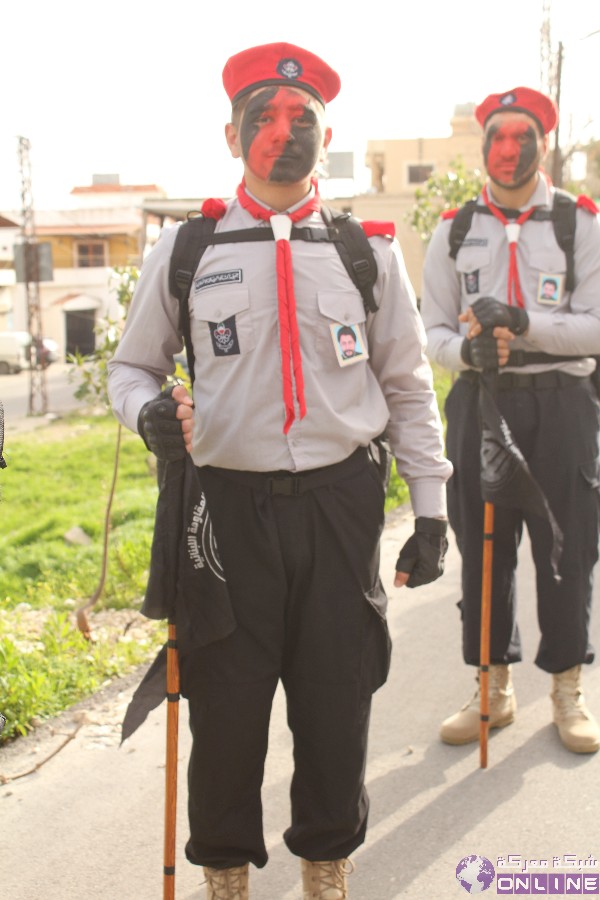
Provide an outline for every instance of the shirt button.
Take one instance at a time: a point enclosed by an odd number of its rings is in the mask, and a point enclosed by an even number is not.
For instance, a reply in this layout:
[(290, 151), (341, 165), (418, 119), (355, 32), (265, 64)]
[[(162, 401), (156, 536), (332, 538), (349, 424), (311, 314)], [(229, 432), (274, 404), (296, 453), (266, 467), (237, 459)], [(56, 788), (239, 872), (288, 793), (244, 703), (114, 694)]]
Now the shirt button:
[(216, 318), (220, 321), (222, 316), (222, 312), (219, 308), (219, 310), (216, 310), (215, 314)]

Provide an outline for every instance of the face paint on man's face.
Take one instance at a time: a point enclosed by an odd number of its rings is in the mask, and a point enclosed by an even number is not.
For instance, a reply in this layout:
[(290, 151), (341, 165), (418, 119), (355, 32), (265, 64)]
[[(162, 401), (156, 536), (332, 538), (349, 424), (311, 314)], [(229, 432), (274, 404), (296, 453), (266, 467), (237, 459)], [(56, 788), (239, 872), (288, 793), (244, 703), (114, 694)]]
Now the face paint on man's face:
[(243, 157), (251, 171), (264, 182), (297, 183), (313, 173), (323, 142), (323, 128), (316, 110), (316, 102), (304, 94), (286, 87), (276, 87), (266, 88), (250, 98), (243, 113), (240, 129), (240, 139)]
[(486, 168), (491, 180), (500, 186), (509, 189), (517, 189), (526, 183), (538, 169), (541, 153), (535, 128), (525, 120), (518, 119), (498, 122), (490, 125), (485, 134), (483, 152)]

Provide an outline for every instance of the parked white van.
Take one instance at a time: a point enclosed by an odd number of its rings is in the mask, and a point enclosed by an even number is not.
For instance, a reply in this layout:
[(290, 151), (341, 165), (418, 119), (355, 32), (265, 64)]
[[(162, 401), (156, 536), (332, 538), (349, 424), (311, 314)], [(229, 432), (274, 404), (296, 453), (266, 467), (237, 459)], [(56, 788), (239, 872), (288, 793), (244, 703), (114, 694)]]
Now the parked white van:
[(12, 332), (0, 332), (0, 375), (7, 374), (18, 373), (23, 369), (29, 367), (29, 346), (31, 342), (31, 337), (28, 332), (18, 331)]

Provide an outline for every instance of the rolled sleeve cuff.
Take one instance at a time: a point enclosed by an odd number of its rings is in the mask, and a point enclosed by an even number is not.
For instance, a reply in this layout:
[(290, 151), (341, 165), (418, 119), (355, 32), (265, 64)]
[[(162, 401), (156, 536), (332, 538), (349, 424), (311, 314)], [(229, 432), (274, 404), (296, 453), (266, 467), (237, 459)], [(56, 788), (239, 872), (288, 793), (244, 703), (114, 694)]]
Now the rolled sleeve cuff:
[(433, 479), (431, 480), (421, 480), (413, 482), (408, 485), (412, 507), (415, 517), (420, 516), (434, 518), (447, 517), (446, 484), (445, 480)]

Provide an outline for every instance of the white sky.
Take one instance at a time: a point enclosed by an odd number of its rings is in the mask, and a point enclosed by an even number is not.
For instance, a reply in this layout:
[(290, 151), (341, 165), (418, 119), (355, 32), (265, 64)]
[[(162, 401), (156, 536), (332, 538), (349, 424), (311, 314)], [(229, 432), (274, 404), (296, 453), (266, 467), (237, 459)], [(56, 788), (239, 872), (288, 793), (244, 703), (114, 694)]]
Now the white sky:
[[(256, 0), (107, 0), (91, 6), (78, 0), (58, 0), (34, 5), (9, 0), (2, 11), (1, 54), (4, 87), (0, 112), (0, 210), (18, 209), (21, 203), (17, 135), (30, 139), (33, 193), (36, 208), (68, 207), (71, 187), (90, 184), (93, 173), (120, 173), (122, 183), (157, 183), (175, 197), (231, 195), (241, 175), (240, 162), (231, 160), (222, 133), (230, 108), (220, 78), (227, 57), (252, 45), (282, 40), (304, 46), (321, 56), (341, 74), (342, 91), (327, 109), (333, 132), (332, 151), (354, 151), (361, 166), (368, 139), (446, 136), (455, 104), (482, 100), (487, 94), (522, 85), (540, 86), (540, 34), (543, 0), (436, 0), (377, 0), (373, 3), (348, 0)], [(600, 138), (600, 32), (600, 10), (598, 0), (551, 0), (553, 46), (564, 42), (561, 106), (561, 137)]]

